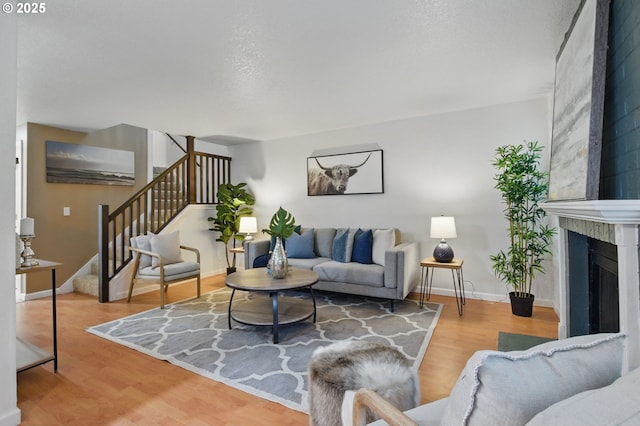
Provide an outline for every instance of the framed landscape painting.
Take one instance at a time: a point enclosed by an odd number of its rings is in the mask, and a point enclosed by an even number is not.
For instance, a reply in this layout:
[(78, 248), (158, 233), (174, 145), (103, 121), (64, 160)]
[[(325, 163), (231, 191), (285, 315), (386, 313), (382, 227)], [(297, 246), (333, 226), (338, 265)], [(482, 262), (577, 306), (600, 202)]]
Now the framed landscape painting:
[(100, 147), (51, 141), (46, 141), (46, 173), (47, 183), (91, 184), (133, 186), (135, 182), (134, 152)]
[(373, 194), (384, 192), (383, 181), (383, 150), (377, 150), (353, 152), (341, 154), (312, 156), (307, 158), (307, 180), (309, 196), (328, 195)]

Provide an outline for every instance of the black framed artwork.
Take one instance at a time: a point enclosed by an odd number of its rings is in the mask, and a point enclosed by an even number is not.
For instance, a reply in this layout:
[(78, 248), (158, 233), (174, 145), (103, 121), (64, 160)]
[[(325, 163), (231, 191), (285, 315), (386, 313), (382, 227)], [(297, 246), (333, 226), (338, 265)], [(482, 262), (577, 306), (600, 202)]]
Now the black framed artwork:
[(307, 184), (309, 196), (328, 195), (373, 194), (384, 193), (383, 178), (383, 152), (380, 148), (376, 150), (360, 151), (337, 154), (312, 156), (307, 158)]

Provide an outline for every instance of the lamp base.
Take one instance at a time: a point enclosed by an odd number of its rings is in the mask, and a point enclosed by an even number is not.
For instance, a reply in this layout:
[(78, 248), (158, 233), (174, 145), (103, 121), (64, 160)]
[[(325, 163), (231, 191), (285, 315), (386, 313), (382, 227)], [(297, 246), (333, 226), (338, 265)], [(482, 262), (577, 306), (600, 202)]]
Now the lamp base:
[(439, 244), (435, 248), (433, 254), (434, 259), (438, 262), (443, 263), (448, 263), (452, 261), (454, 257), (454, 253), (452, 248), (448, 245), (444, 239), (442, 239)]

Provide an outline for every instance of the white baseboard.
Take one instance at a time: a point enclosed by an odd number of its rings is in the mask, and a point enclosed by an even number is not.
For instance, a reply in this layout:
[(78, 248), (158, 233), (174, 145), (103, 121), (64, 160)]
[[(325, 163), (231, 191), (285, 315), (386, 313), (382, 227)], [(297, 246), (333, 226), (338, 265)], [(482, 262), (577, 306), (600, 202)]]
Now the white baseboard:
[(15, 408), (11, 409), (4, 413), (0, 414), (0, 426), (15, 426), (21, 424), (21, 412), (19, 408), (15, 407)]
[[(468, 299), (480, 300), (484, 301), (506, 303), (511, 303), (507, 294), (503, 295), (488, 293), (465, 291), (465, 298)], [(431, 293), (432, 294), (453, 297), (455, 297), (454, 289), (448, 288), (437, 288), (433, 287)], [(547, 307), (555, 308), (553, 301), (547, 299), (535, 299), (534, 306)], [(420, 295), (419, 285), (417, 286), (413, 293)]]

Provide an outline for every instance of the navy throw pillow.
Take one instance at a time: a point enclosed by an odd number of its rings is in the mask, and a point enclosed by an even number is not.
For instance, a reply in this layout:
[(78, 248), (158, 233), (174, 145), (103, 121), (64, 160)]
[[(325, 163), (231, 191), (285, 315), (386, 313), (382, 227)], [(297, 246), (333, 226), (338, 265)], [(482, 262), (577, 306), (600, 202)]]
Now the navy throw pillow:
[(373, 238), (373, 234), (372, 230), (366, 230), (358, 229), (355, 234), (354, 239), (352, 255), (352, 261), (363, 264), (373, 264), (372, 256)]
[(256, 268), (267, 267), (268, 263), (270, 259), (270, 254), (264, 254), (255, 258), (253, 264), (253, 268)]

